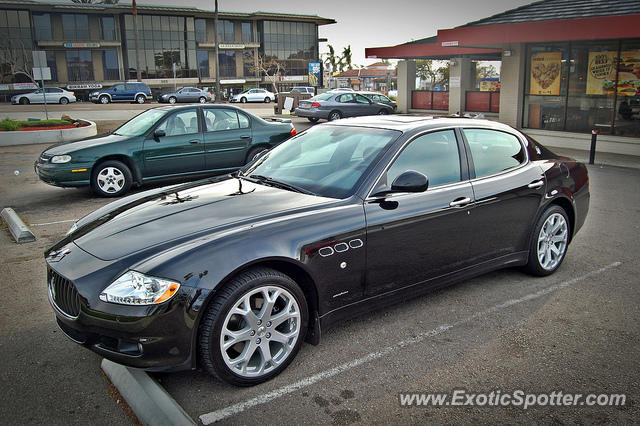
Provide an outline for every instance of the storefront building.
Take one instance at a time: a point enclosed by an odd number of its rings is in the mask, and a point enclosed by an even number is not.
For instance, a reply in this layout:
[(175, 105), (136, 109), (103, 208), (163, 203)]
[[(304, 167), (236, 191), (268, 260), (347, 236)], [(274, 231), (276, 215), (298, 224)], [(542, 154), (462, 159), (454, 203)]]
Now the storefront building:
[[(625, 0), (568, 2), (556, 0), (538, 2), (453, 29), (439, 30), (437, 35), (422, 43), (366, 49), (367, 57), (404, 59), (399, 63), (399, 108), (405, 111), (422, 110), (415, 102), (416, 96), (412, 83), (415, 79), (415, 58), (447, 59), (451, 63), (447, 113), (482, 112), (489, 117), (526, 130), (528, 134), (551, 146), (586, 149), (593, 130), (599, 133), (599, 150), (623, 154), (640, 155), (640, 18), (640, 2)], [(480, 96), (473, 93), (472, 64), (479, 58), (486, 60), (497, 59), (501, 61), (499, 92)]]
[[(215, 33), (213, 12), (189, 7), (168, 7), (140, 5), (136, 8), (139, 46), (137, 53), (133, 10), (129, 4), (105, 5), (101, 4), (45, 3), (30, 1), (0, 1), (0, 68), (3, 74), (0, 89), (20, 88), (32, 80), (15, 69), (30, 70), (32, 50), (45, 50), (52, 79), (48, 84), (78, 88), (110, 85), (123, 80), (136, 79), (139, 67), (143, 81), (153, 88), (174, 86), (174, 63), (176, 84), (207, 86), (215, 84)], [(218, 26), (220, 81), (224, 88), (238, 90), (259, 85), (271, 88), (270, 80), (266, 79), (259, 66), (259, 58), (265, 62), (274, 59), (281, 64), (283, 71), (279, 79), (284, 85), (309, 84), (309, 63), (318, 63), (318, 26), (336, 22), (332, 19), (315, 16), (266, 13), (240, 13), (220, 12)]]

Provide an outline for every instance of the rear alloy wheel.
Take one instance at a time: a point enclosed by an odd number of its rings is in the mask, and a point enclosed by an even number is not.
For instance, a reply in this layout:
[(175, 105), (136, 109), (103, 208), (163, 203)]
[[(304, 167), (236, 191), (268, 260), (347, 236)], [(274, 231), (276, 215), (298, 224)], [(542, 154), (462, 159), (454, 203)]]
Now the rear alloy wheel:
[(206, 98), (204, 97), (200, 97), (199, 99), (199, 103), (203, 104), (206, 103)]
[(286, 368), (295, 357), (304, 339), (308, 323), (308, 311), (304, 294), (298, 285), (288, 276), (269, 268), (257, 268), (241, 273), (218, 292), (203, 316), (199, 332), (199, 344), (200, 358), (209, 373), (231, 384), (239, 386), (251, 386), (273, 378)]
[(389, 111), (385, 109), (381, 109), (378, 113), (378, 115), (388, 115), (389, 113)]
[(99, 97), (99, 100), (101, 104), (108, 104), (110, 101), (109, 97), (105, 95), (103, 95)]
[(69, 103), (69, 100), (65, 97), (61, 97), (59, 101), (60, 104), (65, 105)]
[(20, 97), (19, 103), (23, 105), (26, 105), (30, 103), (29, 99), (25, 97), (21, 98)]
[(138, 95), (136, 98), (136, 102), (139, 104), (144, 104), (146, 100), (146, 97), (143, 95)]
[(328, 119), (330, 121), (332, 121), (341, 119), (342, 117), (341, 113), (338, 111), (333, 111), (329, 114)]
[(271, 98), (267, 96), (266, 98), (265, 96), (264, 103), (269, 103), (271, 102)]
[(319, 119), (316, 117), (307, 117), (308, 120), (312, 123), (316, 123)]
[(122, 162), (115, 160), (108, 160), (95, 167), (92, 175), (91, 184), (95, 193), (101, 196), (108, 197), (116, 197), (124, 195), (128, 191), (132, 184), (132, 174), (128, 167)]
[(564, 209), (555, 205), (548, 208), (539, 219), (534, 230), (530, 247), (529, 259), (525, 268), (527, 272), (539, 276), (544, 276), (549, 275), (556, 271), (562, 262), (565, 256), (569, 242), (570, 228), (568, 218)]
[(244, 97), (243, 96), (240, 100), (241, 103), (246, 103), (247, 101), (248, 100)]
[(174, 96), (170, 97), (168, 101), (169, 101), (170, 104), (175, 104), (177, 100), (176, 97), (172, 97)]

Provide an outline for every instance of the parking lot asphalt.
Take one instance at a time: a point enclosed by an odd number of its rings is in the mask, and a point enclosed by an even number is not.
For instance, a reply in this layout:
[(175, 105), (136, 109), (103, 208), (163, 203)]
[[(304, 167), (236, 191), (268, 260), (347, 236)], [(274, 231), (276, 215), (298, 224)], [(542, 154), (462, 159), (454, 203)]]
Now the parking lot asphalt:
[[(464, 423), (530, 424), (535, 423), (635, 423), (640, 416), (640, 371), (637, 352), (640, 347), (640, 291), (638, 280), (640, 194), (637, 190), (640, 170), (603, 165), (590, 167), (591, 209), (584, 227), (573, 241), (562, 268), (551, 277), (533, 278), (513, 269), (496, 272), (351, 320), (327, 332), (319, 346), (305, 345), (290, 367), (275, 379), (252, 388), (233, 388), (199, 371), (153, 375), (197, 423), (220, 422), (230, 424), (271, 424)], [(31, 165), (44, 146), (0, 147), (0, 208), (12, 206), (37, 236), (35, 243), (14, 244), (4, 225), (0, 231), (0, 287), (5, 298), (0, 314), (0, 382), (5, 396), (0, 400), (0, 424), (129, 424), (136, 422), (100, 370), (100, 357), (68, 340), (57, 328), (46, 296), (44, 250), (64, 235), (72, 222), (110, 201), (94, 197), (88, 189), (60, 189), (38, 182)], [(628, 399), (623, 407), (476, 407), (399, 407), (398, 392), (448, 392), (463, 388), (472, 393), (522, 390), (526, 392), (625, 393)]]

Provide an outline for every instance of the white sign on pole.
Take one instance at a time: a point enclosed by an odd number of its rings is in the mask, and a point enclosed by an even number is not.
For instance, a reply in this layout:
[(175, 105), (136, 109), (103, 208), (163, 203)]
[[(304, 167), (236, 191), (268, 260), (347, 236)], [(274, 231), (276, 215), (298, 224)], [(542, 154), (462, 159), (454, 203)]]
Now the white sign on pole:
[(47, 67), (46, 51), (42, 51), (34, 50), (33, 52), (32, 50), (33, 63), (33, 67), (36, 68), (42, 68)]
[(455, 88), (461, 87), (461, 78), (456, 76), (457, 77), (450, 77), (450, 82), (449, 80), (450, 87)]
[(34, 80), (50, 80), (52, 79), (50, 67), (42, 67), (40, 68), (33, 68), (33, 72)]

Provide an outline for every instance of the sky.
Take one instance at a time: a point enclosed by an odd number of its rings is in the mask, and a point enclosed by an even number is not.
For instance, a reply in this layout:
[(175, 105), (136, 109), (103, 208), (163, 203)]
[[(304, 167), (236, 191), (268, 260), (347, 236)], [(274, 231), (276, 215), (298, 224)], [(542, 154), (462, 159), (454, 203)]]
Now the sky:
[[(240, 12), (253, 12), (260, 11), (316, 15), (337, 20), (336, 24), (319, 26), (319, 36), (329, 41), (320, 43), (320, 54), (328, 52), (327, 44), (331, 44), (337, 52), (341, 53), (344, 47), (350, 44), (352, 52), (352, 64), (357, 65), (369, 65), (377, 60), (365, 58), (365, 47), (391, 46), (436, 35), (438, 29), (451, 28), (531, 3), (536, 0), (389, 0), (385, 1), (365, 0), (319, 0), (315, 1), (289, 0), (266, 1), (262, 0), (218, 0), (219, 11)], [(206, 10), (214, 10), (214, 0), (137, 0), (137, 4), (146, 4), (195, 7)], [(131, 3), (131, 0), (120, 0), (120, 4)]]

